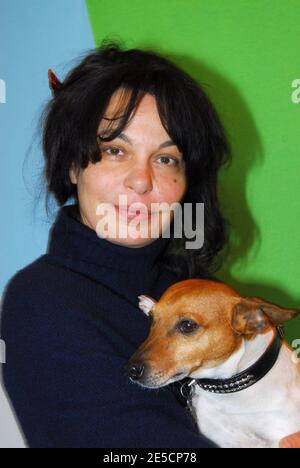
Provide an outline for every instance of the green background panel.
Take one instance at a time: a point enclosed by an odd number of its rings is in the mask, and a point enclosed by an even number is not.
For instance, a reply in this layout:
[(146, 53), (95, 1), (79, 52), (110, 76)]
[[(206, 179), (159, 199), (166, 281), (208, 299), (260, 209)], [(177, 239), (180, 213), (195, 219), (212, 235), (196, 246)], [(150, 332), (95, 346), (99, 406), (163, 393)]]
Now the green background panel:
[[(244, 295), (260, 296), (269, 301), (288, 307), (300, 307), (299, 275), (300, 271), (300, 245), (299, 241), (300, 219), (300, 190), (299, 186), (300, 164), (299, 150), (300, 136), (300, 105), (292, 102), (292, 82), (300, 77), (299, 39), (300, 35), (300, 0), (294, 0), (169, 0), (154, 0), (150, 2), (142, 0), (86, 0), (96, 44), (108, 37), (122, 39), (127, 47), (149, 48), (167, 55), (200, 82), (216, 107), (226, 128), (232, 148), (233, 158), (231, 166), (221, 171), (219, 187), (220, 197), (225, 215), (229, 218), (232, 226), (232, 243), (230, 256), (217, 275), (239, 290)], [(300, 338), (300, 318), (287, 324), (286, 329), (289, 340)]]

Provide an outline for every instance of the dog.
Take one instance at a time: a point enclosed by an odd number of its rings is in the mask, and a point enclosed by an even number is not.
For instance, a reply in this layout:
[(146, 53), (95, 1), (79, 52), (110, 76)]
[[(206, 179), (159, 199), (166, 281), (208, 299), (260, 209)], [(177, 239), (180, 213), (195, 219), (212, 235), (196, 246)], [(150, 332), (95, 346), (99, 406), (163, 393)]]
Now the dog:
[(162, 387), (185, 379), (181, 392), (189, 390), (188, 407), (199, 431), (222, 448), (278, 448), (280, 439), (300, 430), (300, 366), (292, 349), (282, 337), (282, 325), (299, 314), (300, 310), (283, 308), (258, 297), (243, 297), (229, 285), (209, 279), (188, 279), (174, 284), (166, 290), (158, 302), (145, 295), (139, 296), (139, 308), (152, 319), (149, 336), (129, 360), (127, 370), (131, 381), (149, 389)]

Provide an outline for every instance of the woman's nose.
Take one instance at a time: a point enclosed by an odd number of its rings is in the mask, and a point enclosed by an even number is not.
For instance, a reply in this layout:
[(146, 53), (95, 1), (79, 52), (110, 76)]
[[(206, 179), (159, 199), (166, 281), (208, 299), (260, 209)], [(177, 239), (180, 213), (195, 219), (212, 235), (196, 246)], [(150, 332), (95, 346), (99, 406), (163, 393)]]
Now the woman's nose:
[(147, 167), (141, 167), (137, 168), (133, 168), (130, 173), (127, 177), (125, 181), (125, 186), (139, 194), (143, 194), (151, 191), (153, 187), (152, 182), (152, 177), (151, 170)]

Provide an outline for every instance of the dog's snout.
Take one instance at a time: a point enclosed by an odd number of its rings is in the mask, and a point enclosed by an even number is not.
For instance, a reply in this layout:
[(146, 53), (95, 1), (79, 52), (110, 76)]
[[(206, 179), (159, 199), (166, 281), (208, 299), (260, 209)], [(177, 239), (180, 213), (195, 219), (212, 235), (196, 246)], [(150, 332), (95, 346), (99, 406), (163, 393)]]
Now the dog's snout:
[(131, 379), (135, 380), (139, 380), (143, 375), (145, 370), (145, 365), (141, 362), (136, 362), (130, 362), (128, 365), (128, 372)]

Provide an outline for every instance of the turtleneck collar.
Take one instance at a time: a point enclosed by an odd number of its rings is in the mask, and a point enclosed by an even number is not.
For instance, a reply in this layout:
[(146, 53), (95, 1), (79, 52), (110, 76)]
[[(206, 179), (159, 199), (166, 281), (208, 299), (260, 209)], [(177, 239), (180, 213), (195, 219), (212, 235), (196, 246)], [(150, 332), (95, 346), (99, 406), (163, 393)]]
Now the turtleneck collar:
[(158, 300), (165, 289), (176, 281), (177, 277), (169, 270), (164, 269), (159, 262), (171, 239), (160, 237), (144, 247), (133, 248), (116, 244), (98, 236), (94, 230), (82, 223), (79, 219), (78, 203), (74, 205), (66, 205), (60, 208), (50, 232), (47, 253), (48, 259), (68, 269), (97, 281), (111, 290), (127, 299), (131, 304), (138, 306), (138, 295), (145, 294)]
[(49, 241), (48, 253), (53, 255), (66, 257), (94, 264), (99, 266), (103, 266), (126, 272), (149, 271), (157, 264), (166, 248), (169, 243), (170, 239), (161, 237), (155, 239), (152, 243), (142, 247), (133, 248), (114, 243), (104, 238), (99, 237), (95, 231), (81, 222), (79, 219), (78, 203), (71, 205), (66, 205), (60, 208), (53, 226)]

